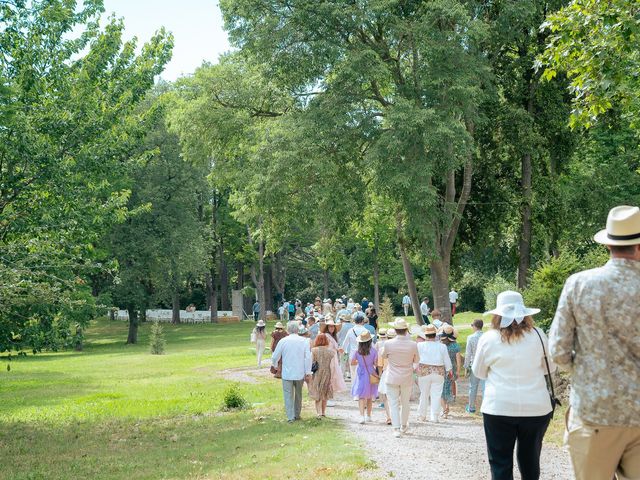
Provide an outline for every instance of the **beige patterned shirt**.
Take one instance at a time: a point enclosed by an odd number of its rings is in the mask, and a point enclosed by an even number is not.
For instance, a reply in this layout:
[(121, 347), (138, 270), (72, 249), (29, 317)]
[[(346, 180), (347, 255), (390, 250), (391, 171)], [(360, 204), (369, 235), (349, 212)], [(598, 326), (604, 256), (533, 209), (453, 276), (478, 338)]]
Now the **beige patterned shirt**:
[(624, 259), (611, 259), (602, 267), (577, 273), (569, 278), (565, 284), (549, 334), (549, 346), (552, 358), (560, 367), (571, 371), (571, 406), (581, 419), (600, 425), (617, 426), (640, 426), (640, 261)]

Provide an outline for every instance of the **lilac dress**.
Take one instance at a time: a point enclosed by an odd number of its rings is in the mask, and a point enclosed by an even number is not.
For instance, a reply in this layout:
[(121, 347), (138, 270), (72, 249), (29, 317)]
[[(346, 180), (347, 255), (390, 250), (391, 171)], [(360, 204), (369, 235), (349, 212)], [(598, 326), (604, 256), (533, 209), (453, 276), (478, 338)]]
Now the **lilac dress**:
[(378, 384), (371, 384), (369, 380), (369, 375), (376, 372), (375, 367), (376, 369), (378, 355), (377, 350), (372, 347), (369, 354), (364, 357), (357, 352), (357, 350), (351, 353), (350, 360), (356, 359), (358, 362), (356, 373), (356, 378), (352, 386), (351, 393), (353, 397), (357, 397), (360, 399), (376, 399), (378, 392)]

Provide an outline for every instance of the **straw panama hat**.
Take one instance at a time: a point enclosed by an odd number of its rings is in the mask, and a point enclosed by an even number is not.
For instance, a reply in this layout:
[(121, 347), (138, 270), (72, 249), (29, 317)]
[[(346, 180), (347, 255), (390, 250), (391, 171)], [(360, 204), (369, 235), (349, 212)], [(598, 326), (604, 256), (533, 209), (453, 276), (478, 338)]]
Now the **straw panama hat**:
[(275, 325), (274, 328), (277, 329), (284, 329), (284, 324), (283, 326), (282, 322), (278, 321)]
[(437, 334), (437, 330), (435, 326), (431, 324), (424, 326), (423, 331), (425, 335), (435, 335)]
[(457, 339), (458, 335), (458, 331), (455, 328), (448, 324), (444, 324), (444, 325), (441, 330), (442, 333), (446, 335), (450, 335)]
[(383, 328), (380, 328), (378, 332), (378, 337), (381, 338), (386, 338), (387, 336), (387, 329)]
[(368, 331), (364, 331), (366, 332), (362, 332), (357, 338), (357, 342), (359, 343), (362, 343), (367, 342), (372, 340), (371, 333)]
[(595, 234), (594, 240), (600, 244), (618, 246), (624, 246), (640, 244), (640, 208), (629, 206), (618, 206), (611, 209), (607, 219), (606, 228)]
[(393, 322), (389, 324), (392, 325), (394, 329), (408, 329), (409, 327), (405, 319), (397, 317)]
[(388, 329), (386, 333), (388, 339), (392, 339), (396, 337), (397, 334), (396, 333), (395, 329), (391, 328), (389, 329)]
[(500, 328), (506, 328), (515, 320), (518, 324), (522, 322), (524, 317), (534, 315), (540, 312), (540, 309), (526, 307), (521, 294), (514, 291), (503, 291), (497, 297), (497, 305), (495, 309), (485, 312), (484, 315), (497, 315), (501, 316)]
[(259, 320), (256, 325), (258, 327), (262, 327), (266, 325), (264, 321), (263, 320)]

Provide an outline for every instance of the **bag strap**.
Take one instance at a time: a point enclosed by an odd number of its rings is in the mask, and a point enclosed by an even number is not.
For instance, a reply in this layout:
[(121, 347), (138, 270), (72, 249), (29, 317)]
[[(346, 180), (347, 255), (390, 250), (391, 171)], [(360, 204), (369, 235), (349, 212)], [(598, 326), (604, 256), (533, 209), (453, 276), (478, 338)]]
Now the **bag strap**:
[(540, 334), (540, 333), (537, 328), (534, 327), (534, 330), (538, 336), (541, 344), (542, 346), (545, 363), (548, 376), (551, 393), (554, 402), (556, 397), (555, 394), (552, 376), (551, 375), (549, 364), (544, 343)]

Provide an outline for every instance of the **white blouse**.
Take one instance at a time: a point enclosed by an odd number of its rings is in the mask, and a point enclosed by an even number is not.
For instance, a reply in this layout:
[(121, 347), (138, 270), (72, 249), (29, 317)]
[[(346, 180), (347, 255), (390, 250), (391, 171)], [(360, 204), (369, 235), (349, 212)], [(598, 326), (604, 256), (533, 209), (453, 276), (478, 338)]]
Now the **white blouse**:
[[(503, 342), (499, 330), (489, 330), (479, 338), (472, 369), (475, 376), (486, 381), (481, 411), (485, 414), (517, 417), (532, 416), (542, 416), (551, 412), (551, 403), (544, 376), (547, 372), (540, 339), (534, 331), (525, 332), (523, 337), (510, 343)], [(556, 368), (549, 356), (547, 337), (542, 331), (538, 330), (544, 343), (551, 372), (555, 372)]]
[(420, 364), (439, 366), (444, 366), (446, 371), (452, 371), (452, 363), (446, 346), (441, 343), (433, 341), (426, 341), (418, 343), (418, 351), (420, 358)]

